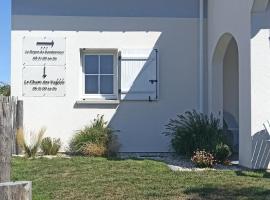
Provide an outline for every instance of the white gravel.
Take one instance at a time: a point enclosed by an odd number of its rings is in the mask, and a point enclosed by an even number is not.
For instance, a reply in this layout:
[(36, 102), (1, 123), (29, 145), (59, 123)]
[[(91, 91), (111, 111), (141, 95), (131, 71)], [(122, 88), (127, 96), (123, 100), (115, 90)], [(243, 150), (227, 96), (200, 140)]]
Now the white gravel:
[(165, 162), (169, 168), (173, 171), (196, 171), (215, 170), (227, 170), (240, 171), (244, 169), (235, 163), (238, 163), (236, 162), (231, 162), (230, 165), (225, 165), (217, 164), (212, 168), (197, 168), (192, 162), (192, 161), (187, 159), (173, 156), (169, 156), (165, 157), (153, 157), (149, 159)]
[[(61, 158), (70, 159), (71, 157), (71, 156), (64, 154), (58, 154), (56, 155), (37, 155), (35, 158), (38, 158), (36, 159), (41, 158), (52, 159), (57, 158)], [(20, 157), (24, 158), (26, 156), (24, 155), (11, 155), (14, 157)], [(33, 159), (34, 158), (29, 158), (29, 159)]]

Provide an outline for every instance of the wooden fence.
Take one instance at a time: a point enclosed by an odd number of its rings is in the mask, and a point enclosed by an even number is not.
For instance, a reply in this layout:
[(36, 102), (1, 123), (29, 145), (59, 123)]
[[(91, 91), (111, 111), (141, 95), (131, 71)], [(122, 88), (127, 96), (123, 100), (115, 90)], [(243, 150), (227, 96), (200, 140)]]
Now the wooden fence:
[(22, 127), (23, 125), (23, 103), (22, 101), (18, 101), (17, 98), (13, 97), (6, 97), (0, 96), (0, 183), (10, 181), (10, 169), (11, 155), (17, 153), (18, 153), (19, 149), (17, 148), (16, 141), (16, 135), (17, 129)]
[(6, 97), (0, 96), (0, 200), (4, 199), (9, 200), (13, 199), (30, 200), (32, 199), (32, 192), (31, 194), (32, 189), (31, 182), (10, 182), (11, 168), (11, 154), (19, 153), (19, 149), (16, 144), (16, 133), (18, 129), (23, 127), (23, 102), (18, 100), (14, 97)]
[(21, 153), (18, 151), (20, 151), (16, 144), (16, 135), (17, 129), (22, 128), (23, 128), (23, 101), (19, 100), (18, 101), (16, 97), (10, 97), (0, 96), (0, 116), (4, 119), (8, 126), (4, 127), (6, 128), (5, 132), (8, 132), (9, 138), (10, 136), (11, 146), (11, 152), (12, 154), (16, 154)]

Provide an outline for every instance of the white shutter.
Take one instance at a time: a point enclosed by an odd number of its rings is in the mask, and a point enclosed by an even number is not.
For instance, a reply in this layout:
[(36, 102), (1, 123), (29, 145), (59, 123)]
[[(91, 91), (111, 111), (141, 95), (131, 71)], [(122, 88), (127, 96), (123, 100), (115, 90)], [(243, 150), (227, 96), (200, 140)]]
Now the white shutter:
[(121, 51), (121, 69), (120, 67), (121, 75), (121, 100), (139, 100), (152, 101), (157, 100), (158, 96), (158, 58), (158, 51), (155, 49), (125, 49)]

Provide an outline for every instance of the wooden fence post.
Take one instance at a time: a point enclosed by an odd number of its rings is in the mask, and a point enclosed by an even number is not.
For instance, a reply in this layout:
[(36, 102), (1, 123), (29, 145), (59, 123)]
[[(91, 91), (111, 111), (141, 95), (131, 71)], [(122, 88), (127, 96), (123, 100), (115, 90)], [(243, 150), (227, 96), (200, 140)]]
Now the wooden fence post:
[[(23, 102), (22, 100), (18, 100), (17, 102), (16, 117), (16, 132), (19, 129), (23, 129)], [(16, 137), (16, 133), (15, 135), (16, 149), (16, 153), (17, 155), (21, 153), (22, 151), (17, 143)]]
[(11, 120), (12, 126), (11, 143), (11, 152), (12, 154), (16, 154), (16, 138), (17, 128), (16, 130), (17, 119), (16, 114), (17, 116), (17, 98), (13, 97), (9, 97), (10, 99), (10, 103), (9, 101), (11, 108)]
[(22, 119), (23, 111), (23, 105), (22, 101), (17, 101), (17, 99), (13, 97), (6, 97), (0, 96), (0, 200), (13, 200), (17, 199), (26, 200), (32, 200), (32, 182), (10, 182), (11, 162), (11, 157), (13, 152), (16, 148), (16, 136), (17, 128), (22, 128), (23, 124), (23, 117)]
[(32, 200), (32, 182), (26, 181), (17, 181), (19, 182), (14, 182), (0, 183), (0, 199), (3, 200)]
[(11, 119), (12, 113), (12, 107), (11, 102), (12, 102), (10, 98), (2, 98), (2, 101), (0, 101), (0, 183), (2, 182), (6, 182), (10, 181), (11, 155), (12, 154), (11, 150), (12, 138), (11, 140), (12, 134), (12, 117)]

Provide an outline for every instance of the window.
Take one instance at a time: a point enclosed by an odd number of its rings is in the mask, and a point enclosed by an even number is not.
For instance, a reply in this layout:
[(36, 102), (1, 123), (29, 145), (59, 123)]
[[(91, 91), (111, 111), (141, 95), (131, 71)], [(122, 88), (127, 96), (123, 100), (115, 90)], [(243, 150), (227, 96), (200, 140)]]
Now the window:
[(100, 52), (85, 52), (83, 55), (83, 92), (84, 96), (96, 98), (111, 99), (117, 99), (117, 92), (118, 88), (117, 87), (118, 83), (117, 78), (117, 74), (116, 53), (112, 51), (104, 51)]
[[(157, 49), (121, 49), (118, 53), (118, 49), (87, 49), (81, 51), (82, 66), (81, 81), (81, 94), (82, 100), (78, 103), (110, 103), (115, 102), (119, 103), (119, 100), (144, 101), (157, 101), (159, 96), (159, 68), (158, 64), (159, 52)], [(118, 70), (118, 63), (119, 65), (119, 73)]]

